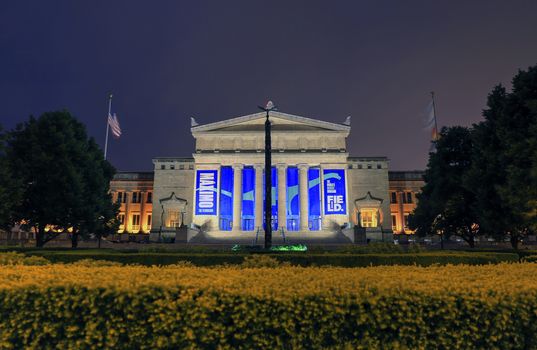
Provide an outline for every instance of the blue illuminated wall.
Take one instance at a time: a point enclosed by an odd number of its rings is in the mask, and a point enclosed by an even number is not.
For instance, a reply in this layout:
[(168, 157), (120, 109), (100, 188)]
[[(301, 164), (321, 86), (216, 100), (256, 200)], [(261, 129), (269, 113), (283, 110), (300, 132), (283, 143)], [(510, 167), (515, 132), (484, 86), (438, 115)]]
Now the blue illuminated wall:
[(308, 171), (308, 214), (309, 212), (308, 223), (309, 229), (313, 231), (317, 231), (321, 229), (321, 203), (320, 180), (320, 169), (316, 168), (310, 168)]
[(232, 229), (233, 211), (233, 194), (234, 176), (232, 167), (228, 166), (223, 166), (220, 171), (221, 171), (220, 201), (220, 229), (225, 231), (229, 231)]
[(323, 172), (324, 198), (324, 212), (329, 215), (334, 214), (346, 214), (346, 198), (345, 175), (345, 169), (324, 169)]
[(294, 167), (287, 167), (287, 195), (286, 197), (287, 201), (286, 205), (287, 211), (287, 231), (299, 231), (299, 206), (300, 208), (299, 199), (299, 181), (298, 168)]
[(254, 230), (255, 220), (255, 169), (252, 167), (245, 167), (242, 171), (242, 220), (241, 224), (242, 230), (246, 231), (250, 231)]
[[(278, 185), (278, 180), (277, 171), (276, 167), (272, 167), (271, 172), (272, 187), (271, 192), (272, 198), (271, 202), (272, 222), (272, 229), (277, 231), (278, 225), (278, 199), (277, 201), (278, 195), (277, 191)], [(265, 176), (263, 176), (263, 201), (264, 199), (263, 208), (263, 224), (264, 228), (266, 227), (265, 214), (265, 191), (264, 193), (265, 185)]]

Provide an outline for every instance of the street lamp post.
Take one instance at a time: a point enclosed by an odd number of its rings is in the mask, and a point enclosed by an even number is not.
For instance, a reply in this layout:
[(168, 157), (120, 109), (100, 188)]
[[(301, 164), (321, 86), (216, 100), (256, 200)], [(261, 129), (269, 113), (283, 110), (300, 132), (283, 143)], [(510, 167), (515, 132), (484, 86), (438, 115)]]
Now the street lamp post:
[(271, 146), (271, 125), (269, 119), (269, 111), (277, 110), (272, 101), (268, 101), (265, 107), (257, 106), (262, 110), (266, 112), (265, 131), (265, 237), (264, 248), (268, 250), (271, 248), (272, 242), (272, 180), (271, 175), (272, 171)]

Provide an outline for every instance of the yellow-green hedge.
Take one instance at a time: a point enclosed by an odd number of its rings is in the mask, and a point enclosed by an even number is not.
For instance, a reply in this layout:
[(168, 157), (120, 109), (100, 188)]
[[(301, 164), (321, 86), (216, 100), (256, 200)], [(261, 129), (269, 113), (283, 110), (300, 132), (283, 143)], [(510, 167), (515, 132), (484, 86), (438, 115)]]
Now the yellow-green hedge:
[[(519, 257), (516, 253), (434, 251), (430, 252), (386, 254), (388, 253), (368, 254), (338, 253), (323, 253), (309, 252), (265, 254), (269, 255), (281, 262), (287, 262), (292, 265), (309, 266), (320, 266), (361, 267), (384, 265), (420, 265), (424, 266), (436, 264), (465, 264), (478, 265), (490, 263), (511, 262), (518, 262)], [(58, 262), (69, 263), (84, 259), (116, 261), (124, 264), (159, 265), (175, 264), (180, 261), (188, 261), (197, 266), (211, 266), (227, 264), (240, 265), (249, 254), (228, 252), (216, 253), (189, 253), (181, 252), (159, 253), (137, 253), (129, 252), (84, 250), (64, 251), (48, 251), (29, 251), (24, 253), (30, 255), (41, 256), (54, 263)]]
[(0, 349), (100, 349), (104, 348), (125, 349), (228, 348), (258, 349), (263, 348), (400, 348), (531, 349), (537, 346), (537, 264), (525, 263), (476, 266), (391, 266), (347, 269), (343, 268), (306, 268), (294, 267), (242, 269), (237, 268), (157, 267), (100, 267), (64, 265), (30, 266), (3, 266), (0, 271)]

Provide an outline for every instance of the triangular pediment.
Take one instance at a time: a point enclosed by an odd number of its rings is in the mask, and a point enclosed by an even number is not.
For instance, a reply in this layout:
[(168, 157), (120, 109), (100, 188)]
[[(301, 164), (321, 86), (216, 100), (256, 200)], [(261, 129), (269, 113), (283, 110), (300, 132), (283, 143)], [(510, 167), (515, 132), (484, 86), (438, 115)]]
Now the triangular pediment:
[[(270, 112), (270, 118), (273, 131), (285, 130), (292, 131), (331, 131), (350, 132), (350, 126), (348, 125), (333, 123), (315, 119), (274, 111)], [(191, 128), (193, 133), (204, 132), (227, 132), (250, 131), (263, 131), (266, 118), (266, 112), (257, 113), (229, 119), (208, 124), (195, 126)]]
[(357, 208), (370, 207), (375, 208), (380, 207), (383, 201), (383, 199), (372, 196), (370, 192), (368, 191), (366, 195), (363, 197), (359, 198), (355, 200), (355, 205)]
[(169, 197), (166, 197), (159, 200), (159, 201), (163, 207), (174, 208), (183, 208), (187, 205), (187, 201), (186, 200), (179, 197), (174, 193), (176, 192), (172, 192)]

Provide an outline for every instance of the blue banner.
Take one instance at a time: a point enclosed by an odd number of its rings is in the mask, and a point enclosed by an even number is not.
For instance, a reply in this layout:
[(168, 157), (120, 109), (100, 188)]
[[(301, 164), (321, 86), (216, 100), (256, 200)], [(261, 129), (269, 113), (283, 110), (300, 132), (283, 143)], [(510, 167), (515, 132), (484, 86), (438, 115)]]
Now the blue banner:
[(316, 168), (309, 168), (308, 171), (308, 210), (309, 216), (308, 221), (309, 229), (313, 231), (320, 230), (321, 226), (321, 204), (320, 181), (320, 169)]
[(232, 229), (233, 211), (233, 195), (234, 179), (234, 175), (232, 167), (228, 166), (222, 166), (221, 169), (220, 201), (220, 229), (224, 231), (229, 231)]
[(254, 230), (255, 220), (254, 222), (255, 214), (255, 169), (252, 167), (245, 167), (242, 171), (242, 230), (247, 231)]
[(324, 213), (328, 215), (333, 214), (346, 214), (346, 198), (345, 175), (345, 169), (324, 169), (323, 172), (324, 204)]
[(287, 167), (287, 194), (286, 198), (287, 200), (286, 204), (287, 214), (287, 231), (295, 231), (299, 230), (299, 211), (300, 213), (299, 205), (300, 207), (299, 198), (299, 175), (298, 168), (294, 167)]
[[(272, 229), (277, 231), (278, 225), (278, 199), (277, 201), (278, 195), (277, 191), (278, 185), (278, 181), (277, 168), (272, 166), (271, 173), (271, 180), (272, 184), (271, 191), (271, 202), (272, 224)], [(264, 228), (266, 224), (265, 217), (266, 210), (265, 212), (265, 176), (263, 176), (263, 222)]]
[(196, 198), (195, 215), (217, 215), (217, 170), (197, 170), (196, 179)]

